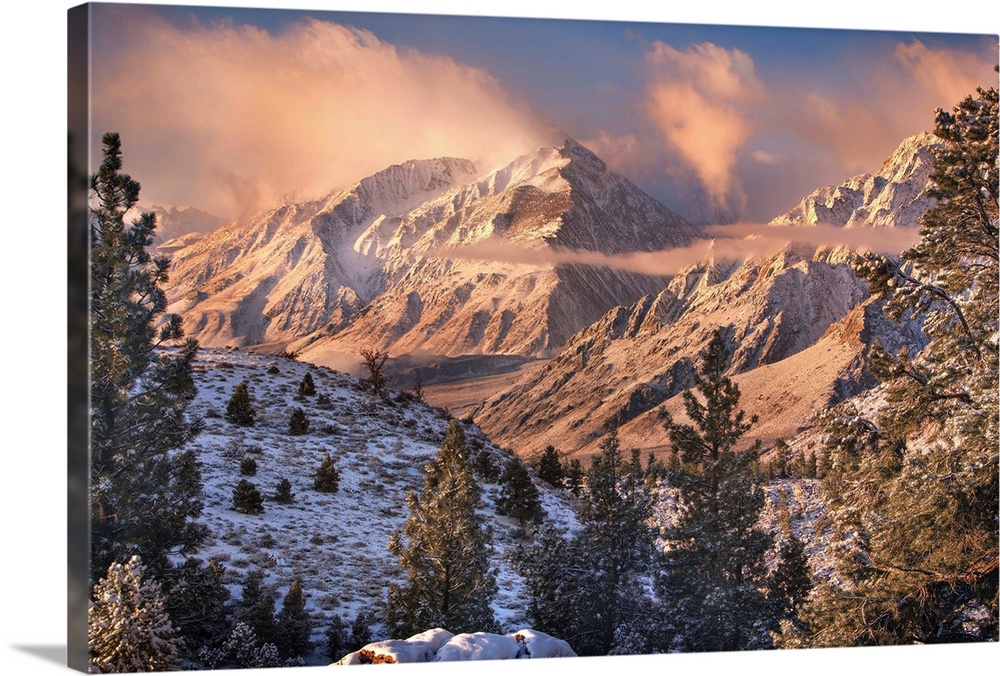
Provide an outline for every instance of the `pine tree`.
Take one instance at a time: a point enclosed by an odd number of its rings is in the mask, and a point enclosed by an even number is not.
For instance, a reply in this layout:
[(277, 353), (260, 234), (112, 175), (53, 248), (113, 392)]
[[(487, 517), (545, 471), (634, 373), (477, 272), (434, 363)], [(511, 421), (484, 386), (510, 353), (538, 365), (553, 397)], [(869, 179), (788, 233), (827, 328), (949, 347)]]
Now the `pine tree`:
[(717, 329), (702, 356), (700, 370), (694, 374), (695, 387), (701, 399), (690, 390), (683, 392), (685, 412), (694, 425), (676, 423), (668, 414), (665, 424), (678, 464), (669, 479), (676, 491), (679, 511), (677, 521), (663, 534), (669, 544), (659, 588), (668, 615), (673, 616), (679, 647), (692, 651), (719, 651), (767, 648), (772, 644), (767, 630), (774, 628), (777, 618), (768, 617), (768, 602), (762, 590), (766, 578), (765, 555), (772, 545), (772, 537), (757, 525), (765, 502), (763, 492), (755, 477), (754, 463), (760, 444), (740, 453), (735, 446), (757, 420), (738, 409), (740, 389), (725, 375), (733, 354), (727, 338), (729, 331)]
[(263, 498), (255, 484), (245, 479), (241, 479), (232, 494), (232, 501), (233, 509), (246, 514), (260, 514), (264, 512)]
[(841, 543), (837, 574), (844, 583), (823, 585), (807, 612), (814, 646), (998, 640), (998, 417), (998, 255), (998, 93), (990, 87), (962, 100), (951, 113), (936, 110), (934, 134), (944, 142), (937, 154), (928, 194), (937, 201), (921, 218), (921, 240), (898, 257), (869, 254), (855, 260), (855, 268), (895, 320), (918, 319), (928, 342), (919, 355), (873, 350), (871, 371), (883, 381), (887, 406), (871, 419), (843, 406), (826, 419), (830, 465), (822, 484), (834, 529), (855, 536)]
[(515, 457), (510, 457), (499, 479), (500, 489), (496, 505), (497, 514), (504, 516), (509, 516), (518, 520), (520, 527), (524, 528), (527, 523), (539, 524), (545, 516), (541, 504), (540, 495), (532, 480), (527, 468)]
[(237, 620), (247, 625), (252, 631), (261, 644), (268, 644), (277, 645), (277, 627), (275, 619), (275, 612), (276, 594), (274, 589), (264, 581), (264, 573), (258, 569), (248, 572), (243, 584), (240, 604), (237, 615)]
[(201, 423), (186, 416), (187, 407), (195, 392), (190, 370), (198, 345), (190, 340), (168, 351), (161, 349), (183, 337), (179, 316), (165, 314), (166, 298), (160, 285), (166, 281), (169, 260), (149, 254), (156, 218), (147, 212), (126, 226), (124, 215), (138, 203), (140, 184), (122, 172), (121, 142), (118, 134), (108, 133), (103, 136), (103, 162), (91, 178), (90, 241), (90, 394), (91, 428), (90, 485), (91, 575), (108, 570), (110, 565), (139, 555), (148, 573), (158, 576), (169, 564), (167, 555), (192, 549), (204, 539), (207, 529), (196, 522), (203, 508), (201, 475), (193, 453), (177, 451), (200, 431)]
[(106, 576), (95, 585), (88, 613), (90, 632), (89, 643), (90, 671), (94, 673), (139, 672), (179, 669), (182, 641), (177, 635), (165, 610), (160, 585), (147, 574), (138, 556), (134, 556), (125, 564), (111, 564)]
[(536, 462), (535, 466), (538, 473), (539, 478), (547, 482), (554, 487), (561, 487), (564, 474), (557, 450), (554, 446), (548, 445)]
[(292, 413), (289, 422), (289, 434), (297, 436), (307, 434), (309, 427), (309, 421), (302, 408), (296, 408)]
[(601, 609), (590, 629), (592, 643), (599, 654), (648, 651), (645, 645), (630, 645), (621, 639), (627, 635), (633, 642), (642, 634), (648, 619), (642, 611), (647, 611), (641, 576), (649, 571), (654, 557), (656, 533), (650, 525), (653, 502), (644, 478), (638, 451), (633, 452), (631, 462), (625, 462), (621, 454), (616, 426), (612, 422), (587, 475), (587, 489), (580, 517), (583, 527), (578, 539), (589, 552), (589, 558), (596, 575), (591, 590), (595, 606)]
[(223, 581), (226, 571), (223, 565), (212, 559), (207, 564), (195, 558), (189, 558), (180, 566), (173, 568), (167, 573), (164, 586), (166, 607), (173, 625), (184, 640), (187, 655), (195, 655), (203, 649), (214, 647), (221, 643), (230, 630), (230, 593)]
[(314, 482), (313, 486), (316, 491), (327, 493), (336, 493), (339, 489), (340, 474), (328, 451), (324, 456), (314, 475)]
[(476, 510), (480, 502), (480, 490), (475, 482), (468, 461), (464, 434), (458, 421), (452, 420), (447, 427), (445, 438), (436, 457), (426, 465), (423, 495), (409, 494), (406, 501), (411, 513), (402, 531), (393, 533), (389, 542), (389, 551), (396, 557), (408, 576), (404, 585), (390, 585), (386, 615), (387, 624), (393, 635), (407, 636), (438, 626), (454, 633), (490, 630), (496, 623), (490, 604), (497, 590), (488, 555), (491, 537)]
[(311, 373), (307, 372), (302, 381), (299, 383), (298, 394), (301, 397), (313, 396), (316, 392), (315, 384), (313, 379)]
[(258, 468), (256, 461), (253, 458), (245, 457), (240, 461), (240, 472), (241, 476), (256, 476)]
[(564, 481), (567, 489), (576, 496), (580, 496), (584, 483), (584, 473), (581, 462), (578, 458), (574, 458), (569, 461), (566, 469)]
[(236, 386), (228, 402), (225, 417), (228, 421), (236, 425), (243, 426), (249, 426), (253, 425), (256, 419), (256, 414), (252, 406), (251, 396), (249, 390), (249, 386), (247, 381), (243, 381)]
[(529, 597), (529, 612), (533, 627), (567, 640), (578, 654), (641, 653), (650, 651), (652, 601), (645, 589), (644, 576), (650, 572), (655, 556), (655, 532), (649, 524), (653, 504), (640, 463), (623, 461), (616, 429), (613, 425), (601, 443), (601, 454), (595, 458), (587, 475), (587, 488), (579, 517), (584, 529), (570, 539), (551, 528), (543, 530), (534, 546), (521, 546), (512, 562), (525, 579)]
[(348, 638), (347, 627), (342, 617), (338, 614), (334, 613), (330, 619), (328, 628), (325, 634), (326, 640), (325, 649), (325, 653), (328, 658), (335, 662), (347, 654), (352, 651), (347, 648), (348, 644)]
[(277, 484), (273, 495), (272, 500), (281, 504), (291, 504), (294, 500), (294, 494), (291, 489), (291, 482), (286, 478), (281, 478)]
[(305, 600), (299, 580), (293, 580), (284, 598), (281, 611), (277, 615), (277, 645), (280, 655), (284, 658), (305, 656), (311, 649), (311, 642), (312, 622), (305, 608)]

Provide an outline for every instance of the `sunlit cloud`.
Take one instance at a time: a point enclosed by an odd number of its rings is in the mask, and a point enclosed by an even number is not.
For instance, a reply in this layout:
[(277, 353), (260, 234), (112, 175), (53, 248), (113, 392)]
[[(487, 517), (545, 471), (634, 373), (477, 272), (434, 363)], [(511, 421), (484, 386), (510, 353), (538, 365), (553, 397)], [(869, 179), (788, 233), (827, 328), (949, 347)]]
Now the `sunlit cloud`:
[(547, 126), (487, 72), (463, 65), (450, 58), (397, 47), (362, 29), (310, 19), (279, 32), (229, 23), (178, 27), (149, 12), (122, 12), (102, 24), (104, 48), (97, 51), (93, 95), (94, 129), (121, 132), (128, 171), (141, 181), (148, 197), (196, 204), (226, 217), (236, 217), (290, 193), (301, 198), (317, 197), (395, 163), (421, 158), (456, 156), (477, 160), (487, 169), (550, 141)]
[(611, 255), (600, 252), (532, 246), (495, 238), (460, 246), (435, 248), (425, 254), (430, 257), (489, 262), (537, 270), (550, 269), (560, 265), (583, 265), (612, 268), (636, 273), (659, 276), (674, 275), (693, 264), (710, 259), (740, 260), (772, 256), (794, 243), (816, 248), (846, 247), (852, 250), (891, 254), (898, 254), (919, 240), (919, 231), (915, 228), (871, 228), (862, 226), (850, 228), (822, 224), (805, 226), (774, 226), (756, 223), (737, 223), (709, 227), (707, 232), (714, 237), (694, 242), (687, 246), (658, 251)]
[(739, 179), (734, 172), (738, 153), (755, 130), (747, 109), (764, 95), (764, 87), (756, 73), (752, 57), (738, 49), (728, 50), (712, 43), (702, 43), (683, 51), (658, 41), (645, 54), (650, 76), (646, 91), (647, 112), (649, 116), (665, 139), (696, 172), (704, 188), (715, 203), (730, 206), (735, 197), (738, 202), (745, 199)]

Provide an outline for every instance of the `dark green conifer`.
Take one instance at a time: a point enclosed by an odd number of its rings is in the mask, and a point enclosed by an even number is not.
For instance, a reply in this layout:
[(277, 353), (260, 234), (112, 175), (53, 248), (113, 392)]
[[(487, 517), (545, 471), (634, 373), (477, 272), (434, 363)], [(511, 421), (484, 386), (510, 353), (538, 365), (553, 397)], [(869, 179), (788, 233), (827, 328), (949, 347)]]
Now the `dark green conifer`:
[(272, 499), (274, 501), (283, 504), (291, 504), (294, 500), (294, 494), (291, 489), (291, 482), (286, 478), (281, 478), (277, 484)]
[(488, 551), (491, 536), (476, 511), (480, 501), (480, 492), (469, 465), (464, 433), (458, 421), (452, 420), (447, 427), (445, 438), (437, 455), (425, 468), (425, 484), (421, 495), (409, 494), (406, 501), (411, 513), (402, 531), (391, 534), (389, 549), (406, 573), (408, 579), (401, 585), (390, 585), (386, 614), (390, 635), (407, 636), (438, 626), (454, 633), (491, 630), (497, 625), (490, 604), (497, 590), (495, 579), (489, 566)]
[(870, 419), (844, 406), (829, 414), (826, 424), (830, 462), (822, 485), (834, 531), (857, 535), (839, 545), (837, 576), (843, 584), (823, 584), (808, 611), (811, 645), (822, 646), (973, 641), (997, 641), (998, 635), (998, 424), (998, 265), (998, 162), (998, 92), (992, 86), (962, 100), (952, 112), (936, 111), (934, 134), (941, 141), (927, 194), (936, 201), (921, 219), (921, 240), (899, 257), (870, 254), (857, 258), (854, 269), (866, 279), (893, 319), (919, 318), (928, 343), (919, 354), (875, 348), (872, 355), (872, 372), (884, 382), (887, 406)]
[(309, 422), (302, 408), (296, 408), (292, 413), (289, 422), (289, 435), (303, 435), (307, 433), (309, 428)]
[(679, 519), (663, 533), (669, 544), (659, 589), (667, 614), (678, 618), (676, 640), (685, 651), (716, 651), (766, 648), (771, 646), (769, 630), (776, 629), (777, 618), (769, 615), (769, 606), (763, 591), (766, 576), (765, 555), (772, 545), (772, 537), (758, 525), (765, 501), (763, 492), (755, 477), (754, 464), (759, 447), (759, 441), (743, 452), (736, 449), (737, 443), (756, 421), (755, 416), (748, 419), (739, 407), (739, 388), (726, 376), (732, 353), (728, 338), (730, 331), (718, 329), (702, 355), (700, 368), (695, 374), (695, 389), (701, 398), (689, 389), (683, 393), (685, 412), (694, 425), (674, 422), (668, 414), (665, 426), (678, 461), (669, 482), (677, 491)]
[(277, 626), (275, 620), (276, 591), (264, 581), (264, 573), (258, 569), (248, 572), (243, 584), (241, 598), (237, 615), (237, 620), (247, 625), (254, 633), (260, 644), (277, 644)]
[(299, 383), (298, 394), (301, 397), (313, 396), (316, 392), (315, 384), (313, 379), (311, 373), (307, 372), (302, 381)]
[(277, 647), (282, 658), (303, 657), (311, 650), (311, 643), (312, 622), (306, 610), (304, 595), (299, 580), (293, 580), (283, 601), (282, 607), (276, 618), (277, 636)]
[(229, 422), (241, 426), (250, 426), (254, 424), (256, 417), (251, 401), (251, 397), (247, 381), (243, 381), (236, 386), (228, 402), (225, 417)]
[(557, 449), (552, 445), (548, 445), (536, 462), (535, 466), (538, 473), (539, 478), (547, 482), (554, 487), (561, 487), (564, 474), (563, 468), (560, 462)]
[(110, 132), (103, 137), (103, 159), (97, 172), (91, 176), (89, 320), (90, 372), (90, 453), (89, 457), (91, 588), (113, 563), (121, 564), (138, 554), (147, 574), (158, 578), (169, 566), (170, 555), (197, 547), (206, 535), (206, 528), (197, 522), (203, 508), (202, 481), (193, 452), (176, 453), (201, 430), (201, 422), (187, 415), (187, 408), (196, 391), (190, 370), (198, 347), (192, 339), (178, 345), (182, 336), (180, 316), (165, 314), (167, 304), (162, 285), (167, 279), (169, 259), (151, 255), (156, 216), (146, 212), (126, 226), (125, 217), (139, 201), (140, 184), (122, 171), (121, 138)]
[(316, 491), (327, 493), (336, 493), (339, 489), (340, 474), (328, 451), (324, 456), (320, 464), (315, 473), (313, 486)]
[(248, 514), (261, 514), (264, 510), (263, 499), (255, 484), (245, 479), (241, 479), (237, 486), (233, 491), (232, 498), (233, 509), (240, 512)]
[(540, 495), (532, 480), (527, 468), (515, 457), (510, 457), (499, 479), (500, 489), (496, 505), (497, 514), (517, 519), (522, 528), (528, 523), (539, 524), (545, 515), (541, 505)]

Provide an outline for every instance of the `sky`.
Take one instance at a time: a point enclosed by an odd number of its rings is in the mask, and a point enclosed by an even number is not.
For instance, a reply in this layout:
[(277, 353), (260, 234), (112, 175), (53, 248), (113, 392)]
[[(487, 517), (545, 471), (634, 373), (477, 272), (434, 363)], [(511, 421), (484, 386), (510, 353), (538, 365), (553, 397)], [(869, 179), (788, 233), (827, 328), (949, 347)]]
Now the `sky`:
[[(0, 40), (4, 78), (5, 162), (0, 163), (5, 198), (3, 263), (0, 267), (7, 330), (0, 334), (0, 348), (7, 356), (4, 375), (17, 394), (5, 400), (7, 475), (15, 479), (0, 493), (8, 555), (3, 558), (3, 579), (15, 581), (5, 589), (0, 662), (5, 672), (30, 676), (65, 673), (66, 619), (66, 428), (61, 384), (66, 375), (66, 303), (64, 194), (60, 178), (66, 164), (67, 53), (66, 12), (76, 1), (36, 0), (11, 9), (9, 21), (0, 22)], [(503, 4), (483, 8), (461, 0), (419, 0), (423, 11), (601, 19), (667, 20), (701, 24), (775, 25), (977, 33), (1000, 33), (1000, 13), (994, 0), (969, 0), (936, 13), (912, 11), (912, 0), (840, 0), (834, 10), (820, 3), (788, 3), (783, 0), (714, 0), (710, 3), (651, 3), (646, 0), (617, 0), (613, 3), (582, 4), (577, 0), (506, 0)], [(644, 674), (732, 671), (748, 674), (808, 673), (814, 676), (838, 675), (854, 672), (942, 674), (960, 665), (996, 664), (1000, 643), (978, 646), (962, 645), (814, 651), (769, 651), (765, 653), (588, 658), (592, 664)], [(312, 0), (217, 0), (216, 5), (313, 6), (400, 12), (416, 6), (396, 0), (345, 0), (335, 3)], [(144, 193), (154, 193), (155, 158), (142, 163), (126, 137), (126, 168), (142, 182)], [(518, 673), (570, 674), (578, 672), (578, 664), (527, 663), (518, 665)], [(301, 674), (300, 668), (245, 672), (271, 676)], [(495, 663), (480, 669), (485, 674), (510, 674)], [(464, 673), (460, 665), (443, 665), (437, 672)], [(163, 194), (163, 201), (186, 198)]]
[(680, 215), (699, 222), (765, 221), (786, 211), (815, 188), (876, 170), (906, 136), (932, 129), (934, 108), (949, 108), (974, 88), (996, 82), (997, 36), (993, 34), (778, 28), (614, 20), (520, 18), (97, 4), (92, 13), (91, 143), (108, 129), (122, 134), (127, 170), (143, 184), (144, 206), (197, 206), (228, 220), (251, 216), (282, 198), (313, 199), (401, 161), (448, 155), (476, 160), (486, 169), (499, 167), (524, 153), (573, 137)]

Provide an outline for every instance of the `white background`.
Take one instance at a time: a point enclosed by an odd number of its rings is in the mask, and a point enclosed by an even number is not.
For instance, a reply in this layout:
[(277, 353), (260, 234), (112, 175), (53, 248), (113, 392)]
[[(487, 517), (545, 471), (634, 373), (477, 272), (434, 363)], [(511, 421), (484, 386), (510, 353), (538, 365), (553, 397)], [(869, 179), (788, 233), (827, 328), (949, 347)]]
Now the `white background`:
[[(0, 671), (13, 675), (64, 673), (66, 633), (66, 476), (65, 329), (66, 10), (77, 3), (48, 0), (16, 0), (5, 7), (0, 33), (3, 75), (0, 103), (4, 123), (0, 220), (0, 290), (0, 340), (3, 425), (2, 457), (3, 571), (0, 588), (3, 633), (0, 637)], [(482, 4), (441, 0), (410, 3), (380, 0), (365, 2), (270, 1), (191, 3), (162, 0), (160, 4), (203, 4), (341, 10), (396, 11), (752, 25), (770, 25), (1000, 34), (997, 4), (990, 0), (918, 4), (910, 0), (844, 0), (828, 3), (749, 2), (737, 0), (680, 3), (633, 0), (597, 3), (542, 0)], [(571, 674), (580, 669), (644, 673), (710, 673), (735, 669), (750, 674), (775, 673), (843, 674), (851, 671), (922, 674), (961, 672), (1000, 662), (1000, 643), (983, 646), (920, 647), (618, 658), (589, 658), (585, 661), (518, 663), (518, 672)], [(459, 673), (460, 664), (407, 668), (408, 673)], [(477, 671), (497, 675), (516, 665), (477, 665)], [(281, 669), (232, 673), (301, 674), (303, 670)]]

